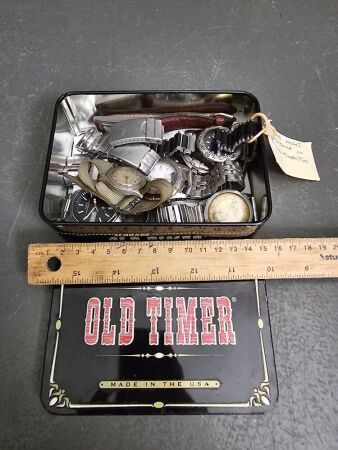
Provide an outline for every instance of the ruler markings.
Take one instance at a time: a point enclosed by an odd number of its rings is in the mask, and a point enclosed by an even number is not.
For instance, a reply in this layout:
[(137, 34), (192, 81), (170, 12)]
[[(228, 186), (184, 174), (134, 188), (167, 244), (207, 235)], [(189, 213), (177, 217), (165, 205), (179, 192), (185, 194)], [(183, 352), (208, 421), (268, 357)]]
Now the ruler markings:
[[(275, 238), (273, 239), (263, 239), (192, 241), (143, 241), (84, 243), (31, 244), (28, 251), (28, 279), (30, 284), (67, 284), (97, 284), (108, 283), (198, 281), (258, 279), (321, 278), (338, 277), (338, 238)], [(51, 256), (60, 258), (61, 268), (54, 272), (48, 269), (47, 262)]]

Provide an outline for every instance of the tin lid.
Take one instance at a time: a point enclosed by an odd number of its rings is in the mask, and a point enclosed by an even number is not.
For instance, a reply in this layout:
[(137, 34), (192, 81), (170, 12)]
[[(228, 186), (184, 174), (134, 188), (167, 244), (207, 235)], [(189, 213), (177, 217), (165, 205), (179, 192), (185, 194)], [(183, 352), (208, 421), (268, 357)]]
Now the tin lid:
[(92, 413), (118, 414), (124, 413), (147, 414), (168, 414), (248, 413), (265, 412), (277, 399), (277, 386), (264, 282), (245, 281), (241, 282), (221, 282), (149, 286), (69, 287), (54, 290), (45, 365), (42, 394), (43, 403), (49, 412), (60, 414)]

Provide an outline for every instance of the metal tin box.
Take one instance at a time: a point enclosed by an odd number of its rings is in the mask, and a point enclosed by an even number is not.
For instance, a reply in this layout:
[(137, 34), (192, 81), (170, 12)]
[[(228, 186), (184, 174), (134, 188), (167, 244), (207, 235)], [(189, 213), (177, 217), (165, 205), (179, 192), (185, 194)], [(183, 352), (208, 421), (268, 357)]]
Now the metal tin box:
[(138, 218), (133, 222), (93, 223), (65, 222), (61, 220), (61, 213), (67, 190), (67, 185), (62, 170), (69, 160), (79, 158), (74, 141), (87, 129), (94, 126), (93, 119), (94, 115), (125, 115), (146, 114), (150, 116), (158, 114), (187, 113), (219, 113), (232, 115), (239, 121), (248, 121), (253, 113), (260, 111), (259, 101), (252, 94), (245, 92), (223, 91), (212, 92), (204, 91), (161, 91), (157, 92), (143, 91), (122, 92), (112, 91), (110, 92), (72, 92), (64, 94), (57, 100), (54, 114), (40, 201), (40, 214), (43, 220), (49, 224), (66, 238), (74, 240), (134, 240), (224, 238), (245, 237), (250, 236), (260, 228), (271, 214), (271, 201), (264, 138), (260, 136), (257, 143), (256, 155), (245, 178), (245, 191), (253, 199), (254, 218), (251, 222), (231, 223), (159, 223), (145, 222)]

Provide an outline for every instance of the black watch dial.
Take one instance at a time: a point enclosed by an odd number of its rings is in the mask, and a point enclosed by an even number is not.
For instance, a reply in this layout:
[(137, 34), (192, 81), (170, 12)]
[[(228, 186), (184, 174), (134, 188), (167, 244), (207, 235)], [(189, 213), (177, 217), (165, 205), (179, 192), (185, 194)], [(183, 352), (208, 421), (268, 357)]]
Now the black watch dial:
[(205, 158), (210, 161), (218, 162), (231, 161), (236, 160), (240, 154), (240, 150), (234, 151), (232, 143), (232, 135), (229, 128), (218, 126), (207, 128), (200, 133), (197, 140), (197, 147)]
[(72, 203), (73, 215), (78, 222), (83, 222), (100, 223), (116, 221), (120, 215), (115, 209), (109, 206), (104, 202), (102, 200), (83, 190), (80, 190), (75, 196)]

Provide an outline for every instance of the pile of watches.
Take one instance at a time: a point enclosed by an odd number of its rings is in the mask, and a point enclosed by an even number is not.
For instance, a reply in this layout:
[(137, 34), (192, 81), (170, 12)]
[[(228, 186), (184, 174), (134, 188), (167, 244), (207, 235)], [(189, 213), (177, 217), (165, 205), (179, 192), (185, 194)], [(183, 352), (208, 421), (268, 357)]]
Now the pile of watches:
[(62, 216), (63, 220), (83, 222), (145, 222), (157, 223), (250, 222), (253, 218), (253, 209), (248, 196), (242, 193), (245, 188), (245, 172), (255, 153), (255, 143), (248, 142), (257, 132), (257, 123), (253, 121), (236, 122), (233, 117), (225, 114), (178, 113), (152, 117), (137, 115), (133, 118), (117, 121), (115, 116), (94, 116), (95, 128), (88, 129), (80, 137), (75, 145), (81, 156), (81, 160), (75, 174), (70, 172), (63, 174), (72, 184), (72, 188), (65, 201)]

